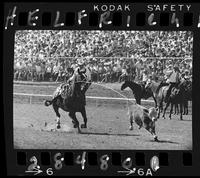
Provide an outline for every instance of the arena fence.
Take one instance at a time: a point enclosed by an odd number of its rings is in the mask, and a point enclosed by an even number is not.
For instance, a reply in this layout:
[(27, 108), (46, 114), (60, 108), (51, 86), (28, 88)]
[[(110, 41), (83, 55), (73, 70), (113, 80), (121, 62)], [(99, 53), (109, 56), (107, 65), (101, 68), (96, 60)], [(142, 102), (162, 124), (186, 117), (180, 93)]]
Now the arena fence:
[[(90, 100), (86, 102), (88, 102), (93, 106), (98, 107), (103, 105), (106, 106), (112, 106), (116, 108), (119, 107), (127, 107), (127, 101), (131, 101), (132, 102), (128, 104), (134, 103), (135, 99), (133, 98), (123, 98), (105, 97), (87, 96), (85, 98)], [(40, 104), (44, 102), (44, 98), (46, 98), (47, 99), (52, 97), (52, 95), (33, 94), (24, 93), (13, 93), (13, 98), (17, 100), (15, 101), (18, 102), (18, 99), (24, 103), (24, 99), (20, 97), (28, 97), (28, 100), (25, 99), (25, 103), (33, 104)], [(147, 107), (152, 106), (154, 106), (154, 101), (152, 100), (141, 100), (142, 104)], [(188, 104), (189, 113), (192, 113), (192, 102), (191, 100)], [(36, 97), (39, 97), (39, 99), (34, 98)], [(167, 111), (167, 113), (169, 109), (168, 107)], [(114, 101), (116, 102), (113, 102)]]
[[(98, 100), (111, 100), (126, 101), (135, 101), (135, 99), (133, 98), (120, 98), (108, 97), (104, 97), (90, 96), (86, 96), (86, 99), (93, 99), (97, 101)], [(30, 98), (29, 101), (30, 104), (32, 104), (32, 97), (52, 97), (52, 95), (48, 95), (36, 94), (20, 93), (13, 93), (13, 95), (18, 96), (26, 96)], [(154, 101), (152, 100), (140, 100), (142, 101), (150, 103), (154, 103)]]

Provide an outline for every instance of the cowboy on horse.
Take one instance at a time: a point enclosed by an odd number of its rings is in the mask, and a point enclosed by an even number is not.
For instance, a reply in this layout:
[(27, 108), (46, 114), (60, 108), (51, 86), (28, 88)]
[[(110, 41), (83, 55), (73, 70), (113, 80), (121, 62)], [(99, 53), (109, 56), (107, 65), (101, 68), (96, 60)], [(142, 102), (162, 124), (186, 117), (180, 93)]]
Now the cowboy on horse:
[[(78, 59), (77, 65), (78, 65), (76, 69), (75, 67), (73, 74), (66, 82), (67, 83), (62, 83), (57, 89), (54, 93), (54, 94), (53, 98), (57, 98), (60, 94), (63, 99), (64, 97), (63, 103), (65, 105), (69, 105), (67, 104), (71, 103), (71, 99), (77, 98), (81, 98), (82, 92), (83, 90), (87, 90), (88, 89), (84, 88), (88, 86), (86, 82), (86, 85), (85, 84), (85, 82), (92, 80), (91, 79), (90, 73), (88, 68), (85, 65), (85, 63), (83, 59)], [(77, 91), (75, 87), (78, 85), (75, 85), (76, 82), (80, 84), (81, 85), (81, 89)], [(83, 76), (84, 80), (81, 79), (81, 76)], [(84, 82), (84, 85), (81, 84), (83, 84)]]
[(86, 104), (85, 93), (91, 84), (91, 75), (89, 70), (84, 65), (84, 61), (80, 59), (79, 61), (78, 59), (78, 66), (74, 71), (73, 75), (71, 77), (67, 82), (60, 85), (54, 93), (53, 95), (53, 99), (51, 100), (45, 100), (44, 104), (47, 106), (52, 105), (57, 117), (57, 129), (61, 128), (60, 127), (60, 119), (59, 108), (63, 109), (64, 111), (69, 112), (69, 116), (72, 120), (73, 125), (74, 123), (74, 128), (78, 128), (78, 131), (81, 132), (79, 125), (78, 119), (76, 117), (76, 112), (80, 112), (82, 115), (84, 120), (84, 124), (81, 125), (81, 128), (87, 128), (87, 119), (85, 107)]
[[(177, 65), (176, 64), (173, 68), (173, 70), (171, 70), (169, 69), (168, 73), (167, 71), (165, 76), (166, 82), (164, 82), (162, 81), (158, 87), (157, 89), (157, 93), (161, 87), (165, 86), (169, 86), (169, 88), (168, 88), (166, 96), (164, 100), (166, 101), (164, 102), (167, 102), (169, 98), (172, 88), (176, 86), (180, 83), (180, 73), (179, 69)], [(172, 66), (173, 65), (169, 66), (172, 67)]]

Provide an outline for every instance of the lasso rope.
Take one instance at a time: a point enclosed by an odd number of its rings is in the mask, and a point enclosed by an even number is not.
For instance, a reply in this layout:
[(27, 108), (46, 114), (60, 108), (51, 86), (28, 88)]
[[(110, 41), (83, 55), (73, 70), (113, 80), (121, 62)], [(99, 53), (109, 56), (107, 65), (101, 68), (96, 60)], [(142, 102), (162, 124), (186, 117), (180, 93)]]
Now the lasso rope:
[(81, 82), (93, 84), (98, 85), (105, 88), (109, 89), (118, 94), (124, 98), (127, 99), (127, 103), (128, 113), (129, 111), (129, 102), (133, 103), (131, 104), (135, 104), (135, 103), (131, 101), (128, 97), (122, 94), (116, 90), (113, 89), (113, 88), (106, 86), (103, 85), (98, 83), (83, 81), (80, 81), (76, 82), (73, 83), (77, 83), (81, 83)]

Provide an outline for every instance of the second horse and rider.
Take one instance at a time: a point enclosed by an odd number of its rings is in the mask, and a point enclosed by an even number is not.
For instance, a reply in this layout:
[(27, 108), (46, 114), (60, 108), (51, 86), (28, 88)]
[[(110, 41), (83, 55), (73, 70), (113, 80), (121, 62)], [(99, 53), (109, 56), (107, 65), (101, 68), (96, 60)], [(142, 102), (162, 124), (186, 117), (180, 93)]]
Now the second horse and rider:
[[(150, 77), (145, 73), (144, 73), (142, 82), (125, 81), (121, 86), (121, 90), (123, 90), (128, 87), (133, 91), (134, 98), (136, 99), (136, 103), (140, 105), (141, 103), (141, 99), (147, 99), (151, 97), (153, 98), (155, 103), (155, 107), (159, 109), (158, 118), (159, 118), (160, 113), (163, 109), (163, 103), (167, 103), (164, 111), (163, 116), (165, 119), (165, 112), (170, 103), (171, 104), (170, 117), (171, 119), (171, 115), (174, 104), (176, 106), (176, 110), (180, 105), (180, 119), (182, 119), (182, 114), (188, 114), (188, 101), (191, 101), (192, 97), (192, 84), (191, 77), (189, 77), (189, 71), (185, 69), (185, 72), (181, 74), (177, 65), (173, 67), (171, 64), (165, 74), (164, 80), (160, 81), (153, 80), (151, 75)], [(184, 110), (184, 112), (181, 111)]]

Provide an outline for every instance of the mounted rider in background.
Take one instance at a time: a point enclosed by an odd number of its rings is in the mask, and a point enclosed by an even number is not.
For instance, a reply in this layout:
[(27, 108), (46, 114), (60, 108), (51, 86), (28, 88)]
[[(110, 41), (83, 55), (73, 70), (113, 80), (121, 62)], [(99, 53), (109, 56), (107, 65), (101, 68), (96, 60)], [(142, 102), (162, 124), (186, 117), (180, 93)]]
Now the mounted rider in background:
[(180, 73), (179, 69), (177, 65), (175, 65), (171, 74), (166, 82), (169, 83), (169, 88), (166, 95), (165, 100), (165, 102), (167, 102), (169, 98), (172, 88), (178, 86), (178, 85), (180, 82)]
[(165, 86), (169, 86), (165, 99), (165, 102), (167, 102), (169, 98), (171, 91), (172, 88), (176, 86), (180, 83), (180, 73), (179, 69), (177, 65), (176, 64), (172, 70), (172, 67), (174, 66), (170, 65), (169, 64), (167, 71), (166, 69), (164, 79), (167, 81), (165, 82), (162, 81), (158, 87), (156, 91), (157, 94), (158, 92), (159, 91), (161, 87)]

